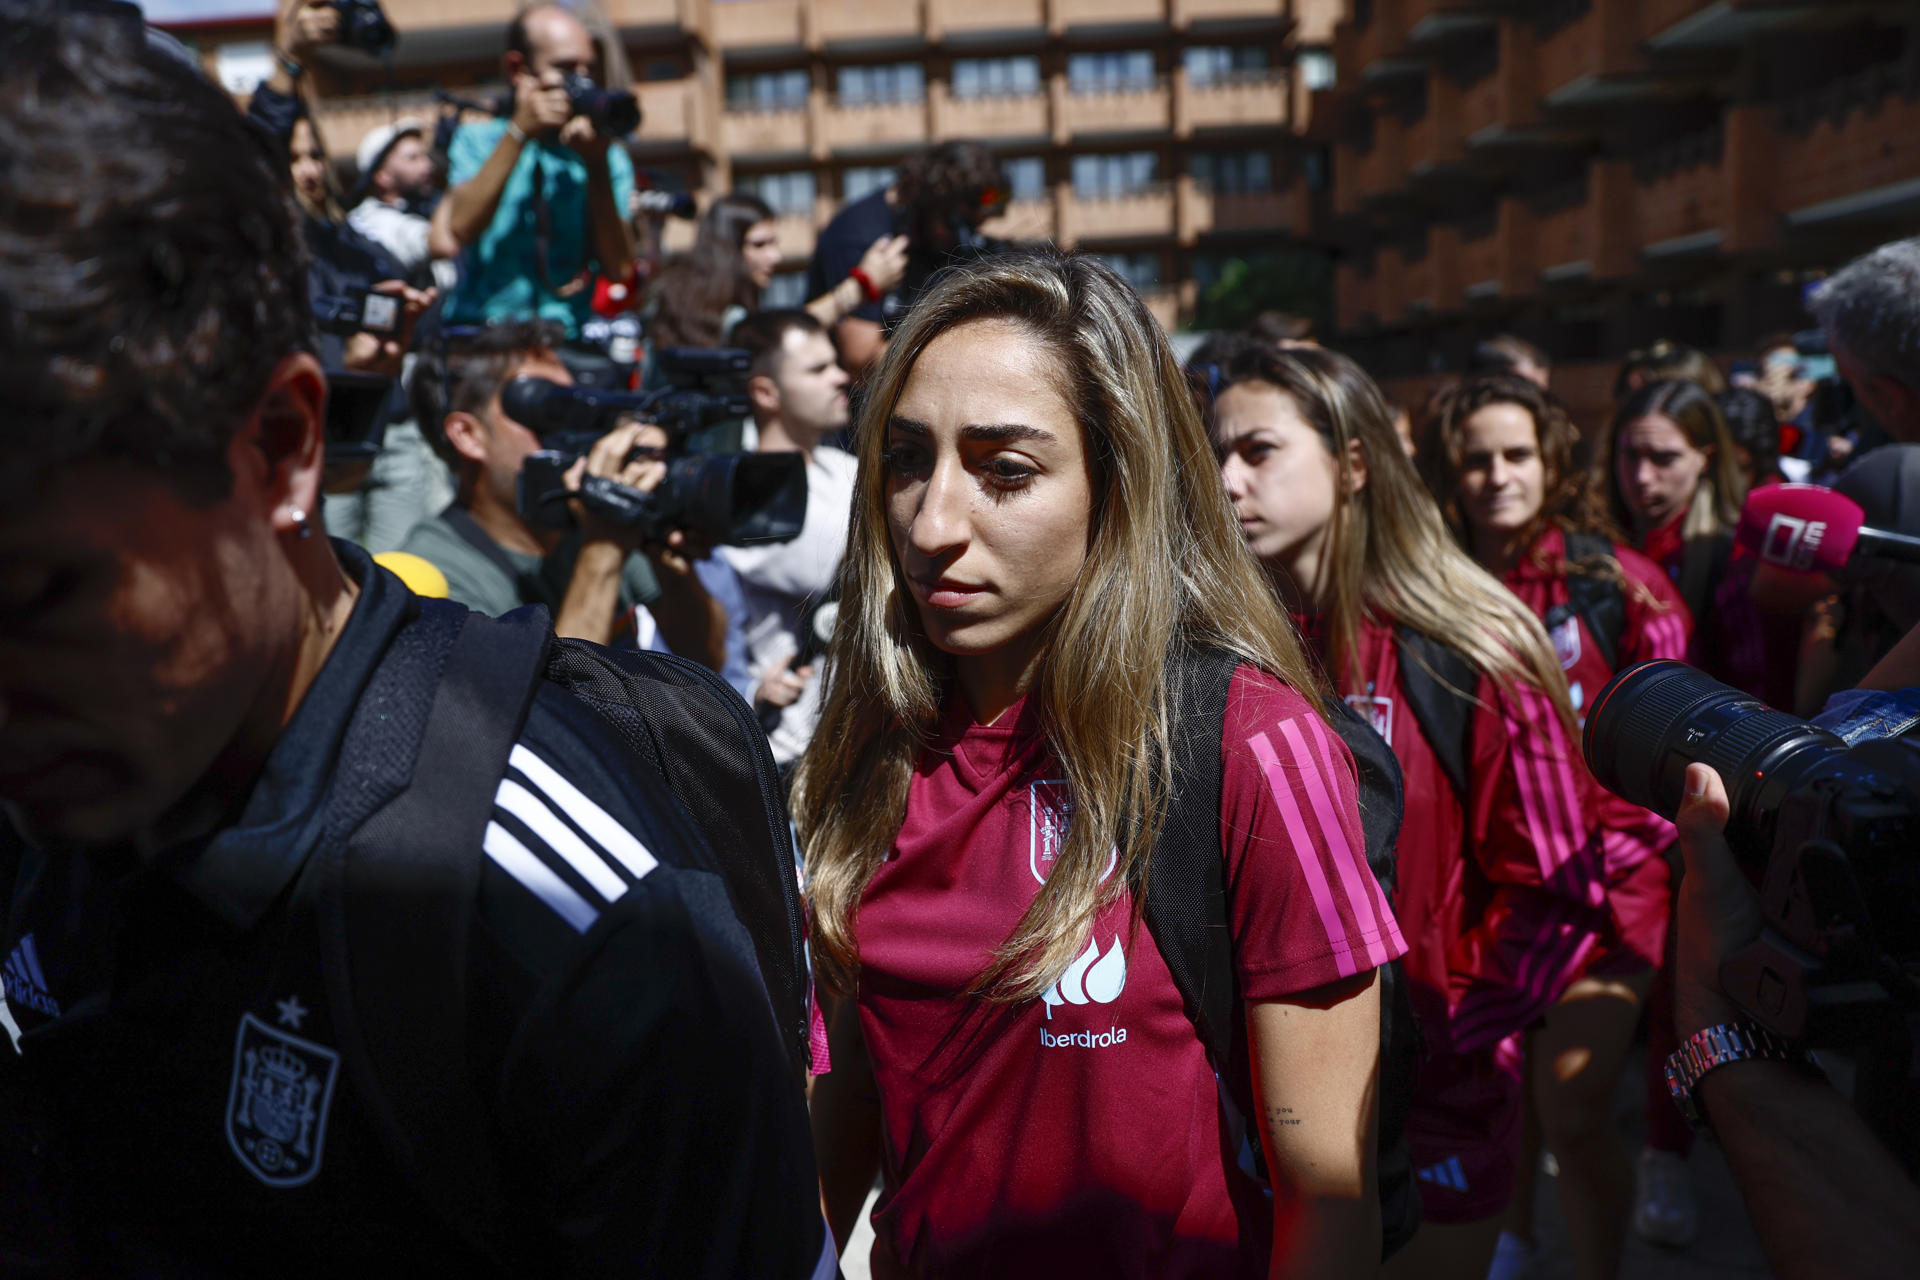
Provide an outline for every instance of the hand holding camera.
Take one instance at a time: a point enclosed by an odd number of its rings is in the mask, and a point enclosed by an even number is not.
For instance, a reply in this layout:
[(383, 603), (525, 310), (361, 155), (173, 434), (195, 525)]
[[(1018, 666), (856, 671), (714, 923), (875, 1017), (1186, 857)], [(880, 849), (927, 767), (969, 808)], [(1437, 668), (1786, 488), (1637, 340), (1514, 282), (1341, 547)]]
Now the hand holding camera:
[(437, 289), (413, 289), (401, 281), (392, 280), (375, 283), (366, 294), (350, 301), (349, 315), (357, 309), (357, 318), (345, 321), (356, 326), (346, 335), (341, 361), (348, 371), (372, 374), (390, 378), (399, 376), (417, 319), (437, 300)]
[[(666, 432), (653, 423), (627, 422), (601, 437), (565, 471), (565, 488), (577, 493), (588, 476), (601, 478), (644, 494), (653, 492), (667, 476), (664, 454), (668, 441)], [(576, 499), (569, 504), (586, 542), (605, 541), (631, 553), (648, 541), (646, 528), (607, 519), (599, 509)]]
[(287, 0), (276, 19), (275, 50), (297, 63), (304, 63), (315, 49), (335, 43), (340, 33), (340, 12), (330, 0)]

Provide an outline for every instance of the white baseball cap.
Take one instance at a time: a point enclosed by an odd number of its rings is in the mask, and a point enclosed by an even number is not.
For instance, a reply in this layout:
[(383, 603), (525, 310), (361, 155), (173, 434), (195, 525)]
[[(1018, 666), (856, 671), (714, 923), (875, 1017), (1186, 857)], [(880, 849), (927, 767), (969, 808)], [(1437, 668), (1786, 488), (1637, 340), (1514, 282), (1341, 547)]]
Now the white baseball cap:
[(367, 182), (396, 142), (410, 134), (426, 138), (427, 126), (421, 119), (409, 116), (372, 129), (362, 140), (357, 148), (356, 157), (361, 182)]

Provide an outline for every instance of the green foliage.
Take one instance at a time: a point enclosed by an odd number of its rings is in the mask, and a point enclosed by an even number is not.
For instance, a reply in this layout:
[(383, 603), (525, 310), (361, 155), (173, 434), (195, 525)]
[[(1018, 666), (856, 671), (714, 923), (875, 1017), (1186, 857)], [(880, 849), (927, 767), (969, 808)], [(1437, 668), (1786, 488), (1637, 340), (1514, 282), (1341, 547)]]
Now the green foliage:
[(1194, 328), (1208, 330), (1239, 330), (1264, 311), (1284, 311), (1312, 319), (1317, 334), (1330, 329), (1332, 308), (1332, 268), (1327, 254), (1307, 248), (1251, 253), (1225, 261), (1217, 279), (1203, 291), (1196, 309)]

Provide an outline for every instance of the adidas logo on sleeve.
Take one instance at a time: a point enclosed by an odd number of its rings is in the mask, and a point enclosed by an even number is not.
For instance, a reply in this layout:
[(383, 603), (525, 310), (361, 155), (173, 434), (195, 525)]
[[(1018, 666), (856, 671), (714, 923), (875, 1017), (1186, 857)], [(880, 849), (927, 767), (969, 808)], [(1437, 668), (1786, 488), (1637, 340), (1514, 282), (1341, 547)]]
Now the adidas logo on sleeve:
[(34, 1010), (48, 1017), (59, 1017), (62, 1010), (51, 995), (39, 959), (33, 936), (30, 932), (22, 938), (0, 968), (0, 981), (4, 986), (5, 996), (10, 1005)]
[(1421, 1182), (1433, 1184), (1463, 1193), (1469, 1189), (1460, 1160), (1455, 1155), (1442, 1162), (1419, 1169), (1416, 1173), (1416, 1179)]

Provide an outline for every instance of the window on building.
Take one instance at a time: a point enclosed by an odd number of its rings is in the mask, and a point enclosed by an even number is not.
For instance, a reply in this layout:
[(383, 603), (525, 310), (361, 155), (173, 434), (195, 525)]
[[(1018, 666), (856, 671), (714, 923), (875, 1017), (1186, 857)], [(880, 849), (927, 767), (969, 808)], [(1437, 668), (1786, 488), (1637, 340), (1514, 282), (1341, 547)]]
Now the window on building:
[(1041, 157), (1013, 157), (1001, 160), (1001, 168), (1008, 184), (1008, 194), (1012, 201), (1028, 201), (1044, 199), (1048, 193), (1044, 162)]
[(1184, 51), (1183, 62), (1191, 86), (1205, 86), (1264, 71), (1269, 67), (1268, 50), (1262, 46), (1193, 46)]
[(736, 182), (737, 189), (756, 194), (780, 215), (812, 216), (817, 188), (815, 177), (811, 171), (796, 171), (756, 174), (737, 177)]
[(1144, 293), (1159, 288), (1162, 282), (1160, 255), (1149, 252), (1130, 253), (1096, 253), (1088, 255), (1113, 269), (1118, 274), (1137, 292)]
[(954, 97), (962, 99), (985, 97), (1008, 97), (1037, 95), (1041, 90), (1039, 60), (1030, 54), (995, 58), (958, 58), (952, 65), (952, 91)]
[(1335, 87), (1337, 80), (1336, 62), (1331, 51), (1324, 49), (1303, 49), (1297, 53), (1295, 63), (1304, 86), (1311, 92)]
[(1068, 60), (1068, 78), (1070, 90), (1078, 94), (1152, 87), (1155, 81), (1154, 55), (1148, 50), (1130, 50), (1078, 53), (1070, 54)]
[(802, 270), (777, 272), (761, 295), (761, 308), (767, 310), (803, 307), (808, 300), (806, 296), (806, 272)]
[(850, 203), (892, 183), (895, 177), (895, 169), (890, 166), (851, 166), (844, 171), (842, 179), (843, 200)]
[(1219, 194), (1269, 193), (1273, 188), (1272, 157), (1267, 151), (1255, 151), (1196, 153), (1189, 158), (1189, 170), (1198, 186)]
[(801, 110), (806, 106), (810, 83), (808, 72), (803, 69), (731, 74), (727, 78), (727, 100), (729, 108), (745, 111)]
[(1072, 184), (1076, 197), (1082, 199), (1112, 199), (1141, 194), (1150, 189), (1158, 178), (1158, 156), (1150, 151), (1075, 156), (1072, 160)]
[(838, 100), (845, 105), (859, 105), (883, 103), (912, 103), (924, 100), (924, 71), (919, 63), (845, 66), (838, 70)]

